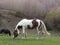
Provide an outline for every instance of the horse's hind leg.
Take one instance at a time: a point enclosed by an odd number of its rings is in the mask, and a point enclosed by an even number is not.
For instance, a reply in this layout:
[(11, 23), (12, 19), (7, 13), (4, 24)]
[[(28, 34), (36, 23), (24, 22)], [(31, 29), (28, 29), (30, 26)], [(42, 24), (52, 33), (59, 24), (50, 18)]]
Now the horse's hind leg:
[(37, 26), (37, 38), (38, 40), (40, 36), (39, 33), (40, 35), (40, 31)]

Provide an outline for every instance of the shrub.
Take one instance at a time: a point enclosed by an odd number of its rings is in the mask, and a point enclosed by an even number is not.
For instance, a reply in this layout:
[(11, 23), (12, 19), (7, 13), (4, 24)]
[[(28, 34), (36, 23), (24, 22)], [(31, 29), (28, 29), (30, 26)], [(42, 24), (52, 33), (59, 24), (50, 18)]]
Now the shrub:
[(19, 11), (17, 11), (15, 15), (17, 17), (24, 17), (24, 13), (23, 13)]
[(56, 31), (56, 29), (60, 30), (60, 7), (54, 10), (51, 10), (47, 15), (45, 18), (46, 21), (45, 21), (47, 25), (48, 29), (55, 29)]

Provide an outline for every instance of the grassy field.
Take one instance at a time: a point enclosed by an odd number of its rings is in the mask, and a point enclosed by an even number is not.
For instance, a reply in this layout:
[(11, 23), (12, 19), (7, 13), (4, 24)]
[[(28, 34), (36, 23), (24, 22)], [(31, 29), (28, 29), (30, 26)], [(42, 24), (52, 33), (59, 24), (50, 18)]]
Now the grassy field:
[(21, 39), (21, 37), (19, 36), (15, 39), (14, 39), (11, 37), (6, 35), (2, 35), (1, 37), (0, 35), (0, 45), (60, 45), (60, 38), (58, 37), (50, 36), (46, 37), (48, 36), (44, 37), (42, 37), (38, 40), (35, 40), (37, 39), (33, 36), (27, 37), (29, 39)]

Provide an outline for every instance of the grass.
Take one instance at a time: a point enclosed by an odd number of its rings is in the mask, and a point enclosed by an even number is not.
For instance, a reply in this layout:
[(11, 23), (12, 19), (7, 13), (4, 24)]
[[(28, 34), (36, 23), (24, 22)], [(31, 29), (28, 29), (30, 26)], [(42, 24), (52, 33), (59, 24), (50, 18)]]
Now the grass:
[(60, 38), (58, 37), (51, 36), (41, 37), (39, 40), (35, 39), (35, 37), (34, 36), (30, 37), (31, 36), (27, 37), (29, 39), (21, 39), (21, 37), (19, 36), (15, 39), (14, 39), (11, 37), (6, 35), (2, 35), (1, 37), (0, 35), (0, 45), (60, 45)]

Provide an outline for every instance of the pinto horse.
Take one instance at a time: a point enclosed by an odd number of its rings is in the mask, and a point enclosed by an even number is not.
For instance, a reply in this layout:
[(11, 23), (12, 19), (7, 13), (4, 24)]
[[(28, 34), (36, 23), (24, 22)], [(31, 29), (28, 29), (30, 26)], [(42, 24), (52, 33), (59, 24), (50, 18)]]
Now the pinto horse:
[[(39, 39), (39, 33), (42, 32), (48, 35), (50, 35), (50, 34), (46, 29), (46, 27), (43, 21), (38, 19), (23, 19), (19, 22), (18, 23), (15, 28), (13, 36), (13, 38), (16, 38), (20, 32), (19, 28), (20, 29), (22, 29), (23, 35), (23, 37), (21, 38), (25, 39), (26, 37), (26, 29), (34, 29), (34, 27), (37, 31), (37, 35), (38, 33), (37, 39)], [(44, 30), (43, 30), (38, 29), (42, 26), (41, 25), (44, 27)]]

